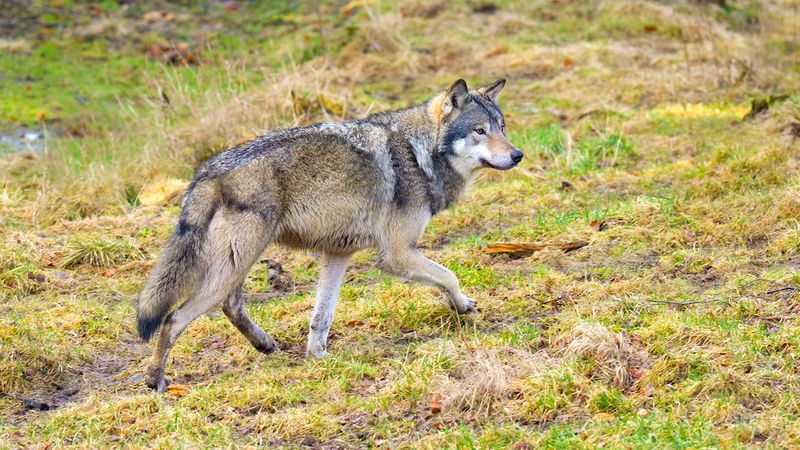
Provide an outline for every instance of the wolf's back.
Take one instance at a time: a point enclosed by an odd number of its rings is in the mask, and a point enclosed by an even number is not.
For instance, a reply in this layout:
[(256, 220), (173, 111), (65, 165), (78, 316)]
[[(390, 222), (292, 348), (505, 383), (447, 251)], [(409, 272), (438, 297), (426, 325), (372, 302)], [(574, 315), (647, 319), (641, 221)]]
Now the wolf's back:
[(139, 297), (137, 308), (137, 325), (138, 333), (146, 342), (156, 332), (171, 309), (188, 291), (195, 287), (205, 264), (203, 253), (203, 245), (210, 222), (218, 206), (218, 196), (213, 181), (194, 181), (187, 192), (180, 220), (169, 239), (165, 248)]

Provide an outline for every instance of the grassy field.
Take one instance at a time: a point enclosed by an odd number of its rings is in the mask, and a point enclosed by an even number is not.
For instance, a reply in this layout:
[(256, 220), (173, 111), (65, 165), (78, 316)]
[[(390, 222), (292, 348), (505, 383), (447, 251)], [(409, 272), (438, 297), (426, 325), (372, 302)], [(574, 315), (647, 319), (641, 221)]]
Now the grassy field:
[[(784, 448), (800, 446), (800, 2), (796, 1), (508, 1), (446, 0), (438, 2), (208, 2), (92, 3), (65, 1), (13, 1), (0, 26), (0, 133), (13, 138), (28, 130), (47, 137), (0, 150), (0, 447), (58, 447), (515, 448)], [(165, 396), (150, 392), (141, 380), (151, 349), (134, 335), (134, 302), (179, 214), (179, 199), (196, 166), (212, 154), (274, 128), (352, 118), (421, 101), (463, 76), (473, 86), (503, 76), (510, 80), (500, 99), (512, 140), (528, 155), (517, 170), (484, 175), (457, 206), (434, 218), (421, 244), (425, 254), (453, 270), (481, 311), (463, 317), (449, 311), (433, 288), (407, 284), (378, 272), (372, 252), (357, 254), (348, 273), (331, 333), (330, 358), (305, 360), (304, 348), (317, 271), (316, 255), (270, 247), (245, 283), (251, 317), (280, 342), (281, 351), (267, 357), (254, 350), (220, 312), (196, 320), (179, 339), (166, 369), (175, 386)], [(548, 249), (521, 258), (487, 255), (487, 244), (499, 242), (579, 242), (589, 245), (569, 253)]]

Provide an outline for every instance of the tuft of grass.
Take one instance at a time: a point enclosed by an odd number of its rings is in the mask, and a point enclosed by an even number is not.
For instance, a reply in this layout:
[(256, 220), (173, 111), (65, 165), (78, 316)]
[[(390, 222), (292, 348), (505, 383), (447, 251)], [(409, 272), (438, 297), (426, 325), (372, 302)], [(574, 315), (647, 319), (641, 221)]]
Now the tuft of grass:
[(87, 236), (72, 239), (68, 244), (63, 257), (59, 263), (60, 268), (73, 269), (82, 265), (105, 268), (116, 266), (129, 262), (144, 259), (145, 255), (132, 238), (112, 238), (104, 236)]
[(20, 249), (11, 250), (3, 248), (0, 252), (0, 286), (8, 292), (24, 294), (30, 294), (41, 288), (39, 279), (43, 276), (40, 273), (40, 264)]

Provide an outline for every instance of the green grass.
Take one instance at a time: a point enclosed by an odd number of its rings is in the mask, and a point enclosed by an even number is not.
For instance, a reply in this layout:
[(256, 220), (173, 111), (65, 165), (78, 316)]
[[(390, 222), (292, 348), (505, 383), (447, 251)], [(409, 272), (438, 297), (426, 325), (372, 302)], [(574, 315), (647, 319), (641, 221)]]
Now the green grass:
[[(503, 0), (494, 14), (473, 13), (477, 2), (447, 1), (439, 11), (426, 2), (371, 3), (345, 15), (338, 4), (248, 3), (233, 7), (146, 2), (122, 8), (114, 2), (32, 3), (36, 16), (13, 30), (14, 49), (0, 53), (0, 130), (45, 127), (50, 133), (45, 152), (4, 156), (0, 168), (0, 447), (28, 446), (450, 448), (615, 448), (787, 448), (800, 445), (797, 362), (800, 351), (798, 251), (800, 244), (796, 126), (800, 123), (799, 72), (791, 47), (796, 23), (791, 6), (749, 0), (716, 4), (641, 2), (531, 4)], [(200, 318), (186, 329), (171, 354), (166, 376), (188, 389), (184, 395), (155, 395), (140, 380), (152, 349), (134, 335), (135, 300), (179, 214), (178, 197), (197, 165), (212, 154), (273, 128), (354, 117), (423, 100), (459, 77), (484, 84), (502, 75), (510, 80), (500, 99), (512, 141), (527, 153), (516, 170), (482, 176), (458, 205), (434, 218), (420, 244), (425, 254), (454, 271), (481, 311), (465, 318), (449, 311), (436, 290), (381, 274), (372, 251), (355, 255), (331, 330), (330, 357), (320, 362), (303, 358), (318, 269), (316, 255), (270, 247), (264, 255), (284, 266), (283, 283), (274, 286), (267, 261), (257, 263), (245, 284), (250, 316), (279, 342), (282, 350), (267, 357), (255, 351), (218, 310)], [(483, 252), (489, 242), (563, 242), (581, 240), (590, 244), (570, 254), (548, 249), (519, 260)], [(199, 52), (200, 65), (170, 66), (146, 55), (150, 46), (182, 43)], [(743, 120), (753, 99), (789, 94), (753, 119)], [(165, 10), (174, 17), (165, 24), (144, 24), (144, 13)], [(24, 411), (24, 398), (48, 403), (50, 411)]]

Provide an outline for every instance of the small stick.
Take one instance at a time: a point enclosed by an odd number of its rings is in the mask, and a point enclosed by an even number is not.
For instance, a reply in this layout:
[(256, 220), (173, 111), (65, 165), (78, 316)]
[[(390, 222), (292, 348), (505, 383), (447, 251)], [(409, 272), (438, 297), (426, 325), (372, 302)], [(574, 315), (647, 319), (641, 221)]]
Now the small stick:
[(780, 288), (771, 290), (763, 293), (762, 295), (769, 295), (788, 290), (795, 291), (797, 290), (797, 288), (790, 286)]
[(648, 302), (660, 304), (665, 304), (679, 306), (684, 306), (697, 304), (712, 303), (718, 300), (700, 300), (696, 301), (680, 302), (661, 300), (647, 300)]
[(493, 243), (488, 245), (485, 252), (489, 254), (509, 254), (523, 256), (528, 256), (535, 252), (551, 247), (567, 252), (581, 248), (589, 244), (585, 241), (574, 241), (576, 242), (556, 243)]

